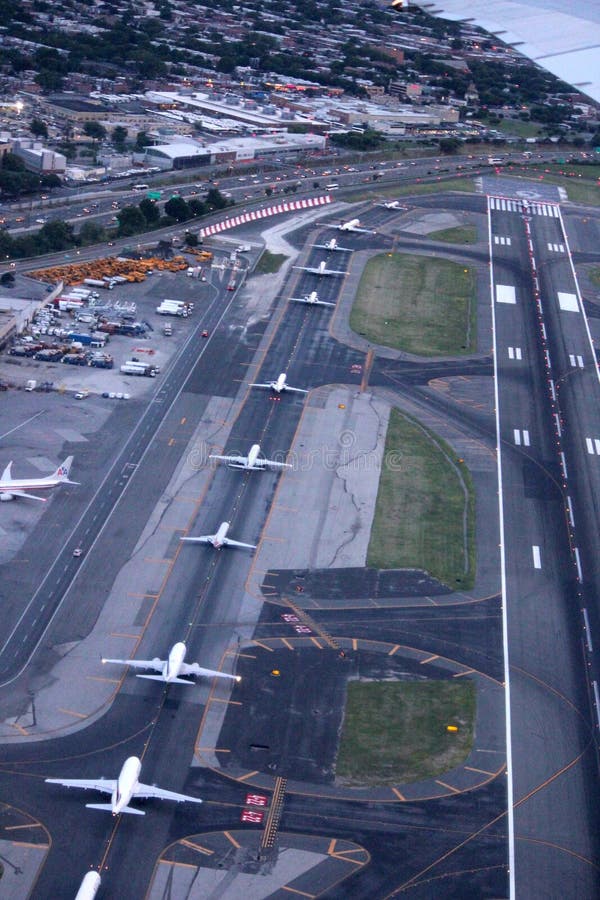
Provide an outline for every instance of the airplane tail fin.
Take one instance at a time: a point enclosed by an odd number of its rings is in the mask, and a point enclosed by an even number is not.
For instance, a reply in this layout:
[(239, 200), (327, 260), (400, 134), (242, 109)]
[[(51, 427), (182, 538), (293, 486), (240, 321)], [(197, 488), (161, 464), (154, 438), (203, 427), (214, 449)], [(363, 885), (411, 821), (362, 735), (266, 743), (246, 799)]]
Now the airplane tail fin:
[(12, 466), (12, 462), (13, 461), (9, 462), (5, 468), (1, 477), (1, 480), (6, 481), (10, 481), (12, 478), (11, 470)]
[[(95, 804), (91, 803), (86, 804), (86, 808), (95, 809), (112, 812), (112, 805), (99, 803)], [(128, 806), (126, 806), (121, 809), (121, 813), (126, 813), (138, 815), (145, 815), (144, 811), (135, 809)]]
[[(165, 678), (161, 675), (138, 674), (136, 677), (151, 680), (162, 681), (160, 682), (166, 683)], [(179, 678), (172, 678), (168, 683), (178, 683), (190, 685), (194, 685), (194, 682), (185, 679)]]
[(68, 456), (65, 460), (50, 477), (52, 479), (57, 479), (62, 482), (73, 484), (80, 484), (77, 482), (71, 481), (69, 478), (70, 471), (74, 458), (73, 456)]

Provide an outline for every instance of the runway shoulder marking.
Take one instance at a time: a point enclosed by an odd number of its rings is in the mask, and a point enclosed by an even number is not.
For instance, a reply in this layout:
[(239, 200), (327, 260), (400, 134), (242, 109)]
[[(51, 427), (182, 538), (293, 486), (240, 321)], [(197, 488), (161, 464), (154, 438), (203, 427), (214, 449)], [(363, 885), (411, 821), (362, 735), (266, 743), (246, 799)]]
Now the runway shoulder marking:
[(507, 285), (502, 285), (498, 284), (496, 287), (496, 303), (516, 304), (515, 286)]
[(537, 545), (533, 545), (532, 548), (533, 560), (534, 568), (541, 569), (541, 556), (540, 547)]
[(509, 359), (522, 360), (522, 351), (520, 347), (516, 347), (508, 346), (508, 355)]
[(576, 294), (561, 292), (557, 292), (560, 309), (566, 311), (579, 312), (579, 307)]

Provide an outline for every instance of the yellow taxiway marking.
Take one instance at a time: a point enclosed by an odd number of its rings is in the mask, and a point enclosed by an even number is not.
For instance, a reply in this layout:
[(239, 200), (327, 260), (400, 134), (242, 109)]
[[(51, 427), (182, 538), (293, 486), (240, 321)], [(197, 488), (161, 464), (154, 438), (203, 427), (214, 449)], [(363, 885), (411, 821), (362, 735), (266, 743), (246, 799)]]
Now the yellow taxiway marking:
[(225, 753), (229, 753), (232, 751), (229, 749), (220, 748), (212, 747), (199, 747), (197, 752), (204, 752)]
[(472, 667), (461, 672), (453, 674), (453, 678), (455, 678), (462, 677), (469, 674), (473, 673), (475, 671)]
[(291, 887), (286, 885), (281, 886), (281, 890), (286, 891), (301, 896), (309, 898), (314, 898), (317, 896)]
[(323, 649), (322, 645), (321, 645), (315, 637), (311, 637), (310, 639), (312, 643), (320, 649)]
[(274, 648), (268, 646), (268, 645), (264, 644), (259, 641), (253, 639), (252, 643), (263, 648), (264, 649), (269, 651), (270, 652), (274, 652)]
[(12, 846), (16, 846), (29, 848), (42, 849), (47, 850), (49, 845), (48, 844), (38, 843), (23, 842), (17, 841), (11, 841)]
[(400, 645), (394, 645), (390, 651), (389, 651), (388, 655), (392, 656), (393, 655), (400, 649)]
[(242, 782), (247, 779), (251, 778), (259, 773), (259, 770), (254, 770), (242, 776), (237, 778), (236, 780)]
[(5, 826), (4, 830), (7, 831), (18, 830), (32, 828), (42, 827), (40, 823), (36, 822), (34, 823), (30, 823), (18, 825), (9, 826)]
[(236, 649), (231, 649), (227, 651), (228, 656), (229, 655), (236, 655), (241, 658), (245, 658), (256, 659), (256, 655), (249, 654), (245, 653), (240, 653), (235, 650)]
[(392, 791), (402, 802), (406, 801), (406, 797), (398, 790), (396, 788), (392, 787)]
[(494, 776), (498, 774), (497, 772), (493, 772), (485, 770), (476, 767), (466, 766), (465, 764), (464, 769), (466, 770), (475, 772), (483, 774), (490, 776)]
[(274, 507), (280, 510), (287, 512), (294, 513), (298, 513), (298, 509), (289, 507), (279, 504), (274, 504)]
[(211, 702), (219, 703), (223, 703), (233, 705), (243, 705), (241, 701), (228, 700), (228, 699), (212, 697)]
[(224, 831), (223, 834), (238, 850), (241, 846), (236, 840), (228, 831)]
[(170, 565), (174, 561), (170, 558), (161, 558), (145, 557), (143, 562), (151, 563), (166, 564)]
[(196, 870), (199, 869), (197, 865), (170, 860), (161, 859), (159, 860), (160, 864), (165, 865), (171, 866), (175, 867), (175, 866), (184, 868), (188, 868)]
[(170, 438), (168, 442), (168, 446), (172, 446), (175, 444), (175, 440), (174, 438)]
[(420, 660), (420, 664), (426, 664), (434, 661), (438, 659), (440, 655), (434, 654), (424, 659)]
[(457, 788), (438, 779), (435, 779), (435, 782), (443, 787), (448, 789), (454, 793), (461, 793), (460, 789)]
[(143, 599), (147, 597), (148, 596), (152, 596), (154, 595), (149, 595), (145, 593), (131, 592), (127, 592), (125, 596), (136, 599)]
[(261, 541), (284, 543), (287, 542), (287, 538), (273, 537), (267, 535), (263, 535)]
[(284, 645), (290, 650), (292, 650), (294, 649), (293, 645), (289, 643), (289, 641), (285, 638), (282, 637), (281, 640)]
[(139, 639), (141, 635), (137, 635), (125, 633), (111, 632), (110, 635), (112, 637), (127, 638), (135, 640)]
[(358, 642), (356, 638), (353, 638), (352, 641), (352, 647), (355, 652), (358, 648)]
[(94, 680), (102, 682), (118, 684), (121, 683), (121, 679), (117, 679), (99, 676), (86, 675), (86, 678), (90, 680)]
[(10, 723), (12, 727), (19, 731), (22, 735), (26, 736), (30, 736), (28, 731), (27, 733), (25, 728), (17, 723)]
[(88, 717), (88, 715), (64, 708), (58, 708), (58, 712), (59, 711), (77, 718), (84, 719)]
[(178, 842), (183, 845), (206, 855), (211, 855), (215, 852), (208, 848), (202, 846), (191, 841), (186, 839), (183, 839)]

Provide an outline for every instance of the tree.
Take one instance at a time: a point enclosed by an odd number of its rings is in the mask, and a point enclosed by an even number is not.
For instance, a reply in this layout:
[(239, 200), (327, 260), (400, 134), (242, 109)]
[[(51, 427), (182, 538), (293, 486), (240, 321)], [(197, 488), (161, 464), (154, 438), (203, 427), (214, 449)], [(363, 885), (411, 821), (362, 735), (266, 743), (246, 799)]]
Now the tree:
[(106, 233), (104, 228), (100, 225), (93, 222), (85, 222), (81, 227), (78, 237), (81, 244), (84, 245), (88, 245), (103, 242), (106, 238)]
[(15, 281), (15, 275), (11, 272), (4, 272), (0, 277), (0, 285), (6, 288), (10, 288), (14, 287)]
[(35, 137), (39, 137), (48, 138), (48, 132), (46, 124), (42, 120), (38, 118), (33, 118), (30, 124), (30, 131)]
[(218, 189), (213, 187), (207, 193), (206, 201), (207, 211), (214, 209), (222, 209), (231, 204), (229, 202), (226, 197), (224, 197)]
[(186, 201), (181, 197), (173, 197), (165, 203), (164, 210), (165, 214), (179, 222), (185, 221), (190, 218), (190, 210)]
[(114, 145), (118, 150), (122, 151), (125, 146), (125, 142), (128, 134), (128, 130), (123, 126), (117, 125), (113, 130), (111, 135), (112, 141)]
[(144, 216), (138, 206), (126, 206), (120, 210), (117, 215), (118, 223), (118, 231), (119, 235), (124, 236), (132, 235), (144, 230), (146, 223)]
[(73, 230), (73, 226), (69, 223), (60, 220), (56, 220), (43, 225), (38, 234), (38, 238), (46, 251), (58, 251), (72, 247), (76, 243)]
[(100, 122), (96, 121), (88, 121), (84, 123), (83, 130), (86, 135), (96, 142), (102, 140), (106, 135), (106, 130)]
[(461, 145), (460, 139), (454, 138), (442, 138), (439, 142), (439, 147), (441, 152), (445, 154), (451, 154), (455, 152)]
[(136, 151), (141, 151), (150, 143), (150, 139), (145, 131), (139, 131), (136, 137), (136, 141), (135, 146)]
[(160, 211), (156, 202), (148, 198), (144, 198), (139, 204), (139, 208), (147, 223), (152, 226), (157, 225), (160, 218)]
[(197, 235), (190, 232), (186, 232), (184, 236), (184, 241), (186, 245), (190, 247), (194, 247), (198, 246), (199, 240)]
[(196, 217), (204, 215), (207, 211), (206, 205), (203, 201), (196, 198), (192, 198), (188, 203), (190, 211), (192, 217)]

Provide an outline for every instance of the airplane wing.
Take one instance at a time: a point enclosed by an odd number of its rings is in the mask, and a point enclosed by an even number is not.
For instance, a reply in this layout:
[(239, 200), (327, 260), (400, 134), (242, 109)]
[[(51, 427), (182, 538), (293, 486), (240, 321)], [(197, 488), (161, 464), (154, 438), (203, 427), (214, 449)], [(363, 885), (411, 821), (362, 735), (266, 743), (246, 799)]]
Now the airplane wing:
[(306, 305), (314, 305), (331, 307), (335, 307), (335, 303), (319, 300), (313, 300), (311, 301), (305, 298), (290, 298), (292, 302), (297, 302), (302, 303)]
[(293, 270), (294, 269), (303, 271), (311, 273), (315, 273), (319, 271), (319, 270), (313, 267), (292, 266)]
[(250, 549), (256, 549), (256, 545), (252, 545), (231, 539), (226, 537), (224, 540), (224, 544), (227, 546)]
[(117, 781), (113, 779), (99, 779), (95, 780), (81, 779), (69, 779), (47, 778), (44, 782), (58, 784), (68, 788), (75, 787), (73, 788), (89, 789), (103, 792), (108, 794), (112, 794), (116, 787)]
[(264, 466), (271, 468), (293, 468), (292, 464), (277, 462), (279, 461), (274, 461), (266, 459), (256, 460)]
[(301, 389), (294, 387), (292, 387), (286, 384), (285, 389), (285, 391), (307, 394), (308, 390)]
[(126, 665), (134, 668), (151, 669), (157, 672), (162, 673), (166, 661), (155, 658), (152, 660), (118, 659), (113, 659), (103, 658), (102, 663), (112, 663)]
[(184, 537), (180, 538), (180, 542), (201, 543), (211, 543), (213, 538), (216, 537), (213, 535), (203, 535), (205, 536), (189, 537)]
[(251, 383), (248, 385), (252, 387), (265, 388), (272, 388), (272, 384), (270, 383)]
[(222, 672), (201, 667), (198, 663), (183, 663), (181, 667), (181, 674), (188, 675), (194, 675), (206, 677), (216, 677), (228, 679), (228, 680), (241, 681), (241, 676), (237, 676)]
[(179, 802), (187, 802), (202, 803), (201, 799), (166, 790), (155, 786), (139, 783), (134, 793), (135, 797), (144, 798), (167, 799)]
[(212, 454), (209, 455), (209, 459), (214, 459), (240, 466), (245, 466), (247, 462), (247, 458), (240, 456), (232, 456)]
[(32, 494), (30, 492), (11, 489), (9, 486), (0, 490), (0, 493), (6, 493), (11, 495), (14, 497), (21, 497), (27, 499), (32, 499), (37, 500), (41, 502), (47, 502), (48, 498)]
[(338, 275), (343, 276), (347, 274), (348, 273), (344, 271), (334, 270), (325, 269), (322, 274), (331, 275)]

